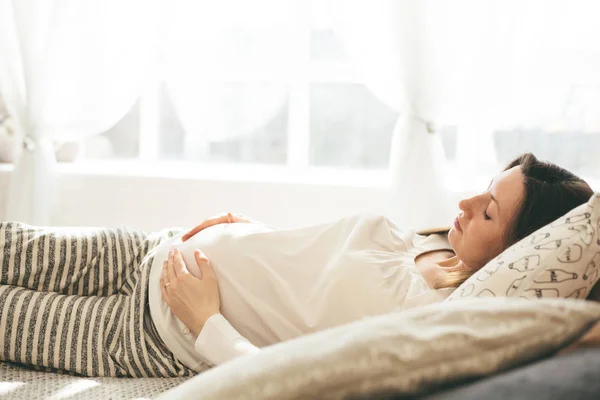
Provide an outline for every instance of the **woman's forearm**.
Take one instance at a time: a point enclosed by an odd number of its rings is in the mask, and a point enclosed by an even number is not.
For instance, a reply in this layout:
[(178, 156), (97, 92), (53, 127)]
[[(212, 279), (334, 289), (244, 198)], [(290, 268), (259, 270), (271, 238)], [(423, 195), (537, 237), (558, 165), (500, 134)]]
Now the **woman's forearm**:
[(235, 358), (246, 355), (259, 353), (260, 349), (254, 345), (240, 334), (221, 314), (215, 314), (207, 320), (196, 340), (195, 345), (196, 352), (202, 356), (205, 360), (214, 365), (218, 365)]

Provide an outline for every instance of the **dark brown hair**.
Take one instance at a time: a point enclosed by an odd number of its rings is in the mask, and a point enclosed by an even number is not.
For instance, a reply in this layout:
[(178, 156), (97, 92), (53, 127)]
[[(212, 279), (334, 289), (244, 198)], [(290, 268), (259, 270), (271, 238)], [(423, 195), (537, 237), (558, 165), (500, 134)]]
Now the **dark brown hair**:
[(567, 170), (552, 163), (538, 160), (532, 153), (524, 153), (506, 165), (505, 171), (519, 165), (524, 179), (525, 193), (517, 213), (514, 217), (512, 227), (508, 231), (505, 240), (506, 247), (510, 246), (551, 222), (557, 219), (576, 207), (588, 201), (594, 192), (585, 181)]
[[(552, 163), (538, 160), (532, 153), (525, 153), (516, 158), (506, 166), (505, 171), (519, 165), (524, 178), (525, 192), (524, 197), (518, 206), (518, 210), (511, 223), (511, 227), (507, 232), (504, 245), (505, 249), (590, 199), (594, 192), (586, 182), (572, 173)], [(450, 271), (443, 280), (436, 282), (435, 289), (457, 287), (470, 277), (475, 271), (471, 270), (465, 271)]]

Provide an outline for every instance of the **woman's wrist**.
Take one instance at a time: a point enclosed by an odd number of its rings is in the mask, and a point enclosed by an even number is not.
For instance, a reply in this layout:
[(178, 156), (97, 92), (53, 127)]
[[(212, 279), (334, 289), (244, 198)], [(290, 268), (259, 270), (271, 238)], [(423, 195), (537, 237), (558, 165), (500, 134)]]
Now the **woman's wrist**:
[(194, 326), (190, 328), (191, 333), (197, 338), (200, 334), (206, 323), (212, 316), (219, 314), (220, 313), (216, 312), (211, 314), (200, 319)]

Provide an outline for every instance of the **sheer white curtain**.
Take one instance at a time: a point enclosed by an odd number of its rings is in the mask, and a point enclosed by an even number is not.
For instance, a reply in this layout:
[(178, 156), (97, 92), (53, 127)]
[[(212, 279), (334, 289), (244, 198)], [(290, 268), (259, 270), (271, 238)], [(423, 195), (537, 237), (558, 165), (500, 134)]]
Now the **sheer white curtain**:
[(0, 85), (6, 105), (15, 121), (23, 149), (12, 173), (6, 213), (8, 219), (41, 225), (51, 224), (57, 182), (53, 141), (78, 139), (83, 136), (105, 131), (117, 122), (132, 106), (139, 94), (144, 78), (144, 73), (156, 44), (156, 32), (157, 0), (0, 0)]
[(192, 159), (201, 159), (207, 152), (206, 143), (222, 141), (249, 134), (279, 110), (286, 98), (296, 70), (304, 67), (293, 63), (297, 57), (298, 28), (305, 22), (303, 17), (297, 13), (298, 0), (232, 0), (210, 1), (176, 0), (169, 3), (169, 11), (163, 15), (163, 55), (162, 75), (177, 114), (186, 132), (186, 156)]
[(389, 214), (401, 224), (422, 227), (450, 224), (455, 210), (455, 198), (444, 187), (447, 171), (439, 138), (435, 133), (435, 126), (454, 125), (459, 127), (458, 159), (459, 171), (470, 174), (482, 167), (496, 166), (494, 149), (490, 136), (492, 128), (534, 126), (559, 115), (574, 84), (597, 84), (599, 63), (600, 25), (593, 21), (600, 11), (598, 2), (589, 0), (337, 0), (332, 15), (336, 16), (336, 32), (350, 53), (362, 67), (366, 84), (375, 95), (402, 113), (395, 130), (391, 151), (390, 169), (392, 177)]
[[(594, 0), (484, 0), (458, 0), (448, 11), (448, 18), (453, 23), (448, 35), (456, 43), (453, 47), (454, 59), (462, 65), (461, 73), (449, 78), (462, 82), (457, 89), (463, 92), (463, 103), (456, 111), (456, 122), (472, 128), (465, 131), (458, 149), (458, 158), (473, 171), (484, 164), (489, 154), (479, 150), (491, 144), (491, 140), (482, 140), (495, 129), (540, 129), (546, 132), (579, 130), (586, 117), (582, 115), (570, 115), (571, 93), (575, 90), (598, 92), (600, 60), (600, 25), (595, 22), (595, 16), (600, 13), (600, 3)], [(439, 1), (430, 1), (433, 7)], [(565, 149), (569, 147), (569, 143), (564, 143)]]
[(444, 14), (444, 9), (429, 10), (419, 1), (406, 0), (344, 1), (335, 2), (335, 31), (362, 70), (367, 87), (381, 100), (401, 113), (394, 132), (391, 148), (390, 168), (391, 178), (389, 215), (400, 224), (417, 228), (443, 225), (451, 222), (451, 203), (444, 184), (446, 169), (444, 156), (440, 139), (435, 130), (436, 125), (447, 119), (450, 110), (444, 107), (447, 103), (446, 95), (449, 91), (448, 85), (454, 82), (443, 79), (453, 66), (439, 64), (446, 54), (446, 48), (435, 41), (443, 38), (432, 38), (428, 29), (429, 18), (437, 17), (444, 23), (440, 16)]

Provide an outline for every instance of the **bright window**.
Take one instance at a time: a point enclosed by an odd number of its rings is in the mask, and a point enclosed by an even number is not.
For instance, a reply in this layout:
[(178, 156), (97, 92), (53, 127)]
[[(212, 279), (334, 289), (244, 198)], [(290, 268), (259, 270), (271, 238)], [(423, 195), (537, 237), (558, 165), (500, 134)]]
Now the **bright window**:
[[(399, 114), (375, 97), (365, 85), (360, 72), (334, 32), (331, 22), (335, 11), (328, 1), (296, 1), (294, 25), (273, 23), (237, 24), (235, 18), (211, 40), (215, 41), (213, 57), (218, 57), (223, 68), (212, 70), (210, 88), (215, 94), (211, 101), (199, 101), (197, 111), (206, 115), (203, 127), (187, 125), (178, 113), (164, 74), (165, 54), (158, 60), (155, 74), (142, 96), (130, 112), (109, 131), (88, 141), (85, 154), (87, 159), (140, 159), (146, 161), (183, 161), (201, 164), (207, 163), (278, 166), (297, 171), (320, 167), (384, 171), (388, 165), (392, 133)], [(495, 126), (482, 121), (466, 126), (446, 126), (439, 129), (447, 160), (459, 171), (475, 176), (492, 174), (519, 153), (532, 150), (539, 158), (551, 160), (590, 179), (600, 179), (600, 89), (595, 77), (582, 76), (565, 98), (563, 106), (553, 117), (518, 126)], [(266, 72), (256, 60), (268, 56), (281, 73)], [(283, 34), (289, 39), (284, 50), (276, 39)]]
[[(292, 35), (293, 69), (280, 75), (266, 75), (253, 62), (270, 45), (260, 45), (290, 28), (285, 26), (230, 26), (218, 40), (220, 48), (217, 56), (223, 57), (223, 65), (236, 67), (219, 71), (211, 82), (215, 95), (211, 110), (210, 128), (222, 134), (215, 139), (186, 128), (176, 110), (168, 86), (159, 73), (130, 113), (108, 132), (89, 140), (86, 153), (89, 159), (140, 158), (149, 161), (189, 161), (203, 163), (263, 164), (289, 167), (297, 170), (312, 167), (332, 167), (386, 170), (389, 159), (389, 148), (398, 113), (374, 97), (362, 82), (361, 77), (330, 26), (330, 9), (325, 1), (297, 2), (305, 8), (298, 13), (299, 20)], [(263, 113), (263, 118), (256, 119), (253, 113)]]

